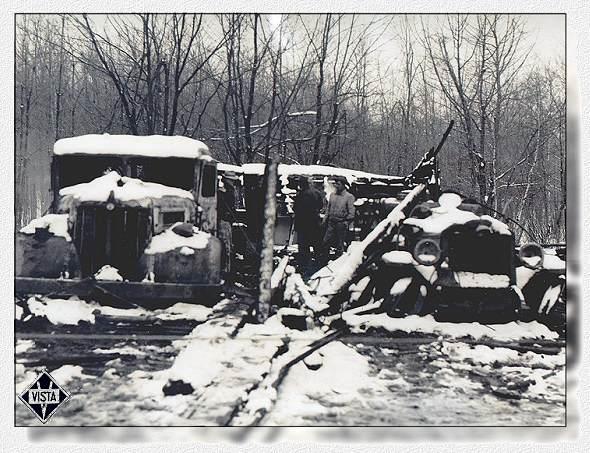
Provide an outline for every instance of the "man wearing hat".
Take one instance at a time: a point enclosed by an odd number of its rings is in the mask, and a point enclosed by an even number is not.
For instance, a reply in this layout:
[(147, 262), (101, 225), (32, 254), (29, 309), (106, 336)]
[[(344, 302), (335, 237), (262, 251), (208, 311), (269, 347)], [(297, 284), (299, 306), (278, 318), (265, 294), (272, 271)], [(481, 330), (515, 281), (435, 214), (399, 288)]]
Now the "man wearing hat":
[(298, 258), (301, 264), (307, 265), (311, 256), (310, 247), (312, 247), (315, 254), (319, 254), (321, 236), (320, 235), (320, 212), (324, 205), (324, 198), (322, 193), (315, 188), (308, 177), (304, 176), (299, 179), (299, 190), (295, 198), (293, 207), (294, 215), (294, 227), (298, 237), (298, 243), (299, 251)]
[(331, 193), (329, 199), (325, 218), (326, 228), (323, 240), (325, 251), (325, 255), (327, 255), (331, 246), (335, 247), (337, 256), (340, 256), (344, 251), (347, 233), (350, 226), (354, 220), (355, 210), (354, 203), (355, 197), (346, 190), (346, 179), (343, 177), (335, 177), (333, 184), (336, 192)]

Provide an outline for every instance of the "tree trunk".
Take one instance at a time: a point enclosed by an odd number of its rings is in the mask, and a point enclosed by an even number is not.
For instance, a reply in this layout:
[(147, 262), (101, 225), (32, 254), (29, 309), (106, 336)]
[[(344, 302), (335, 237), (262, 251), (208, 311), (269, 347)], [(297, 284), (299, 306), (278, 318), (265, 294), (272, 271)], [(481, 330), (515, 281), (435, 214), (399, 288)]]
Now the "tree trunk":
[(270, 307), (272, 295), (271, 284), (271, 280), (273, 269), (274, 236), (277, 204), (276, 203), (276, 189), (278, 177), (278, 163), (275, 159), (271, 158), (267, 164), (265, 169), (264, 182), (265, 191), (264, 222), (261, 241), (259, 283), (259, 296), (257, 317), (260, 322), (266, 321), (270, 314)]

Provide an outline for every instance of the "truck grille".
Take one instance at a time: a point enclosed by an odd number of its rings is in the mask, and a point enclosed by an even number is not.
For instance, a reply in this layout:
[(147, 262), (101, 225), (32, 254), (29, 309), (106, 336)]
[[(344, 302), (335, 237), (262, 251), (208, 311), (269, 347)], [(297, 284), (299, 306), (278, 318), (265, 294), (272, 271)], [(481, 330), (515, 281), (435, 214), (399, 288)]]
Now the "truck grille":
[(116, 207), (110, 211), (102, 205), (96, 206), (78, 206), (73, 239), (78, 252), (82, 275), (86, 277), (94, 274), (103, 266), (108, 264), (117, 268), (122, 276), (130, 280), (136, 280), (141, 276), (137, 275), (137, 261), (145, 248), (150, 237), (151, 226), (150, 211), (146, 208)]
[(454, 271), (464, 271), (495, 274), (512, 275), (513, 271), (513, 241), (512, 236), (495, 234), (490, 234), (479, 236), (473, 231), (465, 231), (460, 234), (452, 235), (448, 236), (447, 250), (446, 250), (450, 268)]

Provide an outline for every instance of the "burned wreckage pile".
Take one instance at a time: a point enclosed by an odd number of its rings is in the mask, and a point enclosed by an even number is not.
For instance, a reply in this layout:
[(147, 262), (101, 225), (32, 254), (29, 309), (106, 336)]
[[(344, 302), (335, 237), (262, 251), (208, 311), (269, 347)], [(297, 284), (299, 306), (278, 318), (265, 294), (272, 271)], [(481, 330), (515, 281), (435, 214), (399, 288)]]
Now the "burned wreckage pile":
[[(265, 167), (262, 163), (236, 166), (215, 163), (203, 142), (181, 137), (134, 137), (103, 134), (62, 139), (56, 142), (52, 167), (52, 213), (31, 222), (17, 233), (16, 274), (17, 293), (92, 296), (110, 296), (150, 306), (177, 300), (213, 305), (224, 281), (241, 262), (234, 258), (255, 249), (262, 237), (263, 224)], [(440, 193), (439, 174), (436, 159), (453, 125), (449, 127), (437, 147), (431, 149), (408, 177), (390, 177), (331, 167), (279, 165), (274, 245), (284, 245), (286, 250), (294, 242), (292, 203), (299, 178), (304, 175), (322, 189), (332, 177), (345, 177), (358, 201), (348, 251), (310, 276), (299, 275), (285, 257), (274, 271), (272, 284), (277, 307), (302, 305), (321, 318), (351, 311), (381, 311), (392, 317), (430, 314), (442, 321), (508, 322), (517, 319), (536, 319), (558, 330), (565, 330), (565, 264), (561, 250), (546, 249), (534, 243), (518, 245), (509, 226), (488, 214), (486, 207), (452, 192)]]
[[(450, 320), (462, 336), (485, 337), (487, 324), (492, 324), (508, 338), (518, 338), (527, 326), (512, 334), (517, 320), (546, 324), (553, 340), (565, 334), (565, 263), (561, 249), (547, 249), (533, 243), (517, 245), (511, 228), (488, 213), (485, 207), (451, 192), (441, 193), (436, 158), (450, 130), (450, 126), (437, 147), (431, 149), (408, 177), (394, 177), (323, 166), (274, 165), (275, 176), (263, 164), (227, 165), (213, 161), (204, 143), (183, 137), (94, 135), (62, 139), (55, 144), (52, 166), (52, 204), (50, 213), (24, 226), (16, 236), (16, 267), (17, 319), (23, 321), (46, 310), (50, 300), (87, 302), (87, 320), (108, 312), (95, 304), (154, 311), (158, 316), (171, 315), (164, 308), (180, 301), (213, 307), (182, 343), (171, 367), (148, 375), (138, 371), (132, 381), (167, 395), (197, 395), (196, 405), (165, 407), (175, 413), (172, 424), (257, 424), (277, 397), (277, 388), (292, 365), (302, 359), (310, 369), (319, 366), (313, 352), (348, 333), (383, 332), (398, 334), (437, 336)], [(344, 176), (357, 200), (354, 224), (346, 252), (309, 275), (301, 270), (293, 254), (292, 204), (299, 177), (308, 176), (317, 187), (329, 189), (329, 179)], [(237, 276), (248, 257), (257, 260), (264, 231), (265, 190), (271, 177), (277, 182), (272, 196), (277, 205), (270, 244), (272, 276), (267, 283), (268, 300), (242, 287)], [(130, 413), (127, 422), (145, 423)], [(265, 315), (254, 323), (252, 310)], [(194, 367), (196, 357), (208, 367)]]
[[(388, 185), (398, 187), (388, 198), (371, 197), (371, 191), (364, 191), (360, 206), (380, 206), (381, 221), (377, 223), (357, 241), (351, 242), (347, 252), (316, 272), (306, 282), (292, 267), (286, 270), (284, 302), (300, 305), (312, 311), (317, 319), (342, 322), (356, 314), (355, 322), (360, 322), (359, 313), (383, 313), (392, 318), (432, 315), (436, 321), (494, 323), (506, 323), (517, 320), (536, 320), (565, 336), (565, 247), (545, 248), (535, 243), (515, 244), (515, 236), (507, 224), (491, 216), (485, 206), (451, 191), (440, 194), (436, 158), (448, 133), (448, 129), (438, 146), (427, 153), (411, 175), (403, 179), (403, 188), (397, 181)], [(373, 193), (383, 191), (382, 186), (373, 186)], [(356, 216), (363, 218), (362, 208)]]

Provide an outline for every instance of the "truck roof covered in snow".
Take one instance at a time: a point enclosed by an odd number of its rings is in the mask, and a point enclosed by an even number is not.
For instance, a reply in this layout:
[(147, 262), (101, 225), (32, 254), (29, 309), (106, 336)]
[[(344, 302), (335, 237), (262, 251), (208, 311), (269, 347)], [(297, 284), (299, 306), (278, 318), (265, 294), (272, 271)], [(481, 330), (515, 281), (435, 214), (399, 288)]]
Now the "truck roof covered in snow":
[(54, 146), (54, 155), (75, 155), (79, 154), (96, 155), (122, 155), (154, 157), (201, 158), (210, 159), (209, 148), (201, 141), (181, 136), (168, 136), (156, 135), (144, 136), (97, 134), (90, 134), (81, 136), (59, 139)]

